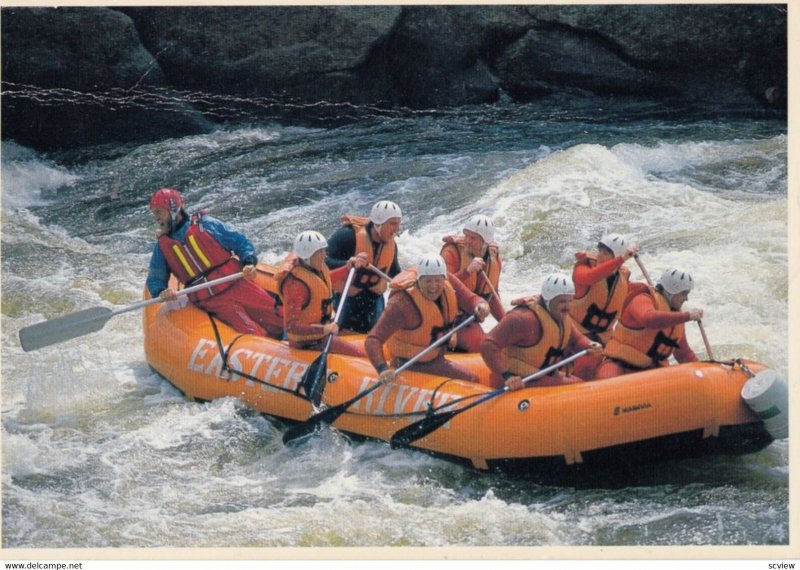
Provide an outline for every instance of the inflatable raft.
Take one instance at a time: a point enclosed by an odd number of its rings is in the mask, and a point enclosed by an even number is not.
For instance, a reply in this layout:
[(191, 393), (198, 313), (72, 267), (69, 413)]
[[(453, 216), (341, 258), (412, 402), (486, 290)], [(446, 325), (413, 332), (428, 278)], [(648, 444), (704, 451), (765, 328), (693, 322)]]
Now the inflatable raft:
[[(670, 459), (720, 454), (748, 454), (763, 449), (777, 437), (786, 437), (786, 386), (760, 363), (742, 360), (702, 362), (667, 367), (606, 380), (559, 387), (532, 387), (499, 395), (454, 416), (445, 424), (409, 446), (483, 470), (499, 470), (533, 475), (605, 468)], [(178, 308), (158, 303), (147, 307), (143, 317), (146, 360), (150, 366), (191, 400), (206, 401), (233, 396), (260, 413), (292, 422), (303, 422), (315, 413), (299, 387), (305, 369), (320, 355), (316, 352), (290, 349), (286, 342), (236, 332), (189, 304)], [(396, 383), (381, 386), (349, 407), (332, 425), (342, 433), (390, 442), (393, 433), (429, 415), (464, 407), (492, 391), (488, 386), (406, 371)], [(334, 407), (375, 385), (377, 375), (368, 360), (330, 354), (327, 361), (327, 382), (322, 404)], [(478, 355), (454, 354), (449, 357), (473, 368), (485, 382), (490, 374)], [(271, 267), (260, 266), (259, 280), (264, 289), (272, 290)]]

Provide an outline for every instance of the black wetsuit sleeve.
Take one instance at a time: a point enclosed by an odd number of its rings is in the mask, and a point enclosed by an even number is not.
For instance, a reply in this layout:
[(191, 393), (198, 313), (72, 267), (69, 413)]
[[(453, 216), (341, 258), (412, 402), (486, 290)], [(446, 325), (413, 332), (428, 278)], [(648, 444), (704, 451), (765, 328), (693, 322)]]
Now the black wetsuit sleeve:
[(335, 269), (346, 264), (349, 259), (355, 254), (355, 249), (356, 243), (354, 230), (348, 226), (342, 226), (331, 235), (328, 239), (326, 262), (327, 266), (331, 269)]

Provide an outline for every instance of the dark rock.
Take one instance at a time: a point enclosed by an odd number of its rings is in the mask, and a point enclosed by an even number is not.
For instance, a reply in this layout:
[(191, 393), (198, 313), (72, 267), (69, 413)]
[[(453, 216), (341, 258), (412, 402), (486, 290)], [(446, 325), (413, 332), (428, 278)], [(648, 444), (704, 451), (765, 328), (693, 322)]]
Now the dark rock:
[(194, 89), (253, 98), (274, 98), (263, 102), (267, 106), (289, 102), (317, 102), (321, 100), (352, 103), (370, 103), (388, 98), (390, 84), (384, 79), (375, 81), (375, 73), (370, 74), (371, 56), (387, 40), (401, 13), (400, 7), (337, 7), (333, 6), (277, 7), (255, 7), (129, 8), (124, 10), (137, 24), (143, 43), (156, 58), (174, 86), (183, 89)]
[(208, 123), (194, 114), (191, 108), (176, 101), (165, 88), (167, 84), (160, 69), (140, 43), (133, 22), (121, 13), (103, 8), (55, 8), (39, 9), (15, 8), (2, 11), (3, 94), (2, 101), (2, 130), (4, 138), (13, 139), (21, 144), (43, 149), (90, 144), (112, 140), (137, 141), (163, 137), (165, 133), (197, 133), (208, 127)]
[(496, 102), (500, 99), (534, 104), (542, 96), (631, 97), (705, 105), (715, 113), (728, 109), (754, 111), (772, 108), (785, 117), (787, 85), (787, 14), (786, 5), (652, 5), (234, 6), (230, 7), (10, 8), (2, 9), (3, 137), (40, 148), (175, 136), (209, 129), (209, 121), (330, 116), (345, 118), (395, 108), (424, 109)]

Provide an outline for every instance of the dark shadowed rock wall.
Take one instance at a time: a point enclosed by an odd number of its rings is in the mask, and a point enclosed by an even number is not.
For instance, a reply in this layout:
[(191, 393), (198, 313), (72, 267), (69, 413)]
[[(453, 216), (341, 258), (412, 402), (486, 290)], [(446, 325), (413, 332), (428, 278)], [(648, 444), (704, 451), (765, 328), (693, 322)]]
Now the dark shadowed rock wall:
[(530, 105), (547, 96), (621, 96), (701, 105), (719, 112), (773, 109), (779, 115), (785, 113), (787, 70), (787, 5), (648, 5), (378, 6), (39, 8), (3, 8), (0, 17), (2, 29), (2, 137), (45, 149), (113, 141), (135, 141), (207, 131), (216, 122), (257, 115), (287, 118), (348, 106), (378, 109), (423, 109), (494, 103), (502, 99)]

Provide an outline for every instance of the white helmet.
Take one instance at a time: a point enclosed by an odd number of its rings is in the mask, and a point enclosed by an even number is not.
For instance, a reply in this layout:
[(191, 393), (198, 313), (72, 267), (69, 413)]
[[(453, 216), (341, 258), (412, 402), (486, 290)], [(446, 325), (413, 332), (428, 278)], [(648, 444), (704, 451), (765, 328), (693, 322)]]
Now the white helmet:
[(544, 300), (549, 303), (554, 298), (561, 295), (575, 295), (575, 287), (571, 277), (560, 273), (555, 273), (548, 276), (543, 282), (541, 288), (541, 295)]
[(402, 213), (398, 205), (392, 201), (382, 200), (373, 205), (368, 219), (375, 224), (380, 225), (392, 218), (402, 218)]
[(447, 268), (445, 262), (441, 256), (437, 254), (426, 254), (421, 257), (417, 263), (418, 273), (418, 277), (433, 275), (439, 275), (447, 277)]
[(293, 246), (293, 250), (298, 257), (304, 261), (307, 261), (319, 250), (327, 247), (327, 240), (319, 233), (315, 231), (304, 231), (295, 238)]
[(471, 231), (480, 235), (483, 239), (485, 244), (488, 244), (494, 241), (494, 237), (495, 227), (492, 219), (487, 216), (478, 214), (471, 217), (465, 224), (463, 229)]
[(625, 251), (626, 240), (619, 234), (612, 233), (604, 236), (599, 241), (599, 243), (609, 249), (615, 257), (622, 257)]
[(686, 291), (691, 291), (693, 284), (693, 280), (690, 274), (677, 269), (670, 268), (663, 272), (658, 282), (668, 294), (673, 295)]

